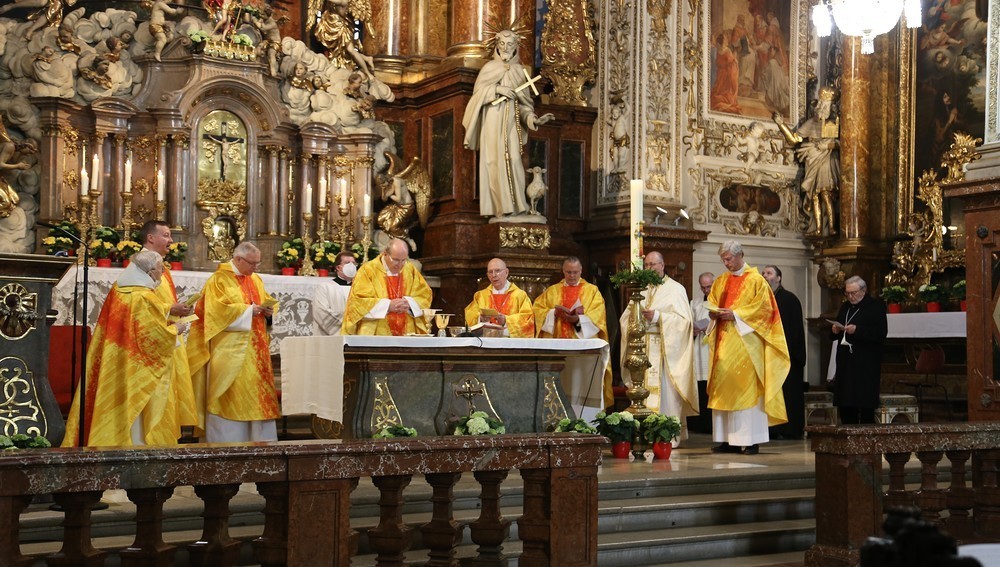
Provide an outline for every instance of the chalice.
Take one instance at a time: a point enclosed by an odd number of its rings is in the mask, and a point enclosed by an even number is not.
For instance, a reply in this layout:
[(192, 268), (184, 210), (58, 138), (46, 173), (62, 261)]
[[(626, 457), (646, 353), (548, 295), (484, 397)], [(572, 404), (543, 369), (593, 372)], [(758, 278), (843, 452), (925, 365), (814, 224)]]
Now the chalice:
[(436, 314), (434, 318), (436, 324), (438, 328), (438, 337), (447, 337), (447, 328), (450, 320), (451, 314)]
[(427, 335), (433, 335), (432, 330), (432, 323), (435, 319), (436, 313), (441, 309), (433, 309), (427, 308), (422, 310), (423, 312), (422, 314), (428, 328)]

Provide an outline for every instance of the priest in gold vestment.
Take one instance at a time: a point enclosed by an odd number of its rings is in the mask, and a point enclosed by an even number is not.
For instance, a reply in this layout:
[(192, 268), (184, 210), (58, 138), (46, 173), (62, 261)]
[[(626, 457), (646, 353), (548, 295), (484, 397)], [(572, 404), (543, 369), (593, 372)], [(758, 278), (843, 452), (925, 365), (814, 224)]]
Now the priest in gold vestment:
[[(562, 268), (564, 279), (546, 289), (535, 301), (533, 307), (538, 338), (576, 338), (581, 339), (598, 338), (608, 342), (605, 302), (598, 288), (582, 279), (582, 264), (577, 257), (568, 257), (564, 260)], [(605, 373), (603, 388), (603, 401), (605, 407), (613, 405), (612, 378), (609, 366)]]
[[(646, 374), (645, 387), (651, 392), (644, 405), (663, 415), (676, 417), (681, 424), (681, 435), (673, 444), (688, 438), (687, 417), (699, 415), (699, 397), (694, 371), (694, 343), (692, 315), (685, 287), (665, 274), (663, 256), (658, 252), (654, 251), (647, 254), (644, 260), (644, 268), (656, 271), (665, 281), (657, 286), (650, 286), (642, 292), (641, 315), (646, 325), (644, 336), (646, 353), (651, 365)], [(632, 303), (628, 304), (620, 320), (622, 377), (627, 386), (631, 386), (631, 373), (624, 363), (628, 354), (629, 320), (632, 315)]]
[(405, 241), (393, 238), (383, 252), (376, 258), (363, 264), (354, 278), (348, 298), (341, 333), (347, 335), (403, 336), (414, 333), (427, 334), (428, 324), (423, 317), (423, 310), (430, 307), (432, 296), (430, 288), (416, 267), (408, 260), (409, 248)]
[[(87, 368), (84, 446), (115, 446), (174, 445), (181, 434), (181, 420), (178, 413), (179, 404), (175, 392), (173, 367), (179, 332), (186, 324), (170, 324), (167, 320), (168, 307), (157, 296), (155, 290), (163, 272), (163, 258), (152, 251), (144, 250), (134, 255), (129, 267), (123, 271), (104, 303), (87, 354)], [(80, 425), (80, 388), (75, 393), (62, 446), (67, 447), (78, 445)]]
[[(465, 309), (466, 325), (471, 326), (483, 321), (503, 326), (505, 336), (516, 338), (533, 338), (535, 334), (535, 324), (531, 301), (527, 293), (514, 284), (508, 281), (509, 271), (504, 261), (495, 257), (487, 265), (487, 277), (490, 283), (488, 287), (475, 293), (473, 300)], [(482, 315), (484, 309), (496, 311), (499, 315)]]
[(205, 431), (204, 440), (209, 442), (275, 441), (277, 437), (275, 420), (280, 414), (272, 367), (266, 318), (272, 315), (277, 303), (264, 289), (260, 276), (254, 273), (261, 260), (260, 249), (245, 240), (235, 248), (231, 262), (221, 264), (206, 283), (196, 307), (199, 318), (192, 326), (188, 344), (189, 363), (199, 410), (199, 427)]
[(776, 302), (769, 285), (756, 268), (746, 265), (742, 248), (738, 242), (730, 240), (723, 243), (719, 251), (720, 258), (727, 270), (714, 281), (707, 303), (713, 324), (705, 338), (710, 347), (710, 372), (708, 384), (709, 406), (713, 411), (713, 440), (722, 442), (712, 452), (754, 454), (759, 453), (759, 444), (769, 442), (768, 426), (787, 422), (782, 386), (790, 367), (790, 359)]

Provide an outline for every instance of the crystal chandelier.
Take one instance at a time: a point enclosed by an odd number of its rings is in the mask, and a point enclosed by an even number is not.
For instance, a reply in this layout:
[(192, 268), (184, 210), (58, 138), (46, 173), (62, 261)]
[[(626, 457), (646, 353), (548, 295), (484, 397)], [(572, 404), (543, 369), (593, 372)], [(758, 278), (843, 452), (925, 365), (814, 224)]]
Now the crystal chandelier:
[(917, 28), (921, 26), (921, 0), (821, 0), (812, 9), (812, 20), (820, 37), (830, 36), (834, 22), (844, 35), (861, 36), (861, 54), (870, 54), (874, 52), (874, 38), (891, 30), (899, 20), (901, 12), (904, 16), (908, 28)]

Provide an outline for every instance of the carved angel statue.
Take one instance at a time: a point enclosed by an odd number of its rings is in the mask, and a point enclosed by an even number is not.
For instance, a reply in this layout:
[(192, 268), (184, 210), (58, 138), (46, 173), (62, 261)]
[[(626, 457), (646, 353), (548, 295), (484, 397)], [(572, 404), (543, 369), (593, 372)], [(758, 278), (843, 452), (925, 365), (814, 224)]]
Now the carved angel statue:
[(0, 7), (0, 16), (14, 9), (24, 9), (37, 8), (38, 10), (28, 16), (27, 19), (34, 22), (24, 35), (25, 42), (29, 42), (35, 32), (45, 27), (58, 27), (62, 24), (64, 6), (74, 6), (77, 0), (16, 0), (10, 4)]
[(377, 221), (380, 228), (388, 237), (409, 240), (408, 231), (413, 222), (412, 216), (415, 211), (421, 227), (425, 227), (429, 219), (431, 194), (431, 180), (427, 169), (418, 157), (414, 157), (410, 163), (401, 171), (402, 159), (389, 151), (384, 153), (389, 163), (388, 173), (378, 175), (376, 180), (380, 190), (382, 200), (388, 203), (378, 214)]
[[(0, 119), (0, 174), (9, 170), (26, 170), (32, 166), (24, 161), (14, 161), (15, 155), (22, 157), (38, 152), (38, 146), (34, 139), (14, 140), (8, 132), (4, 123)], [(20, 198), (17, 192), (4, 178), (0, 177), (0, 218), (7, 218), (19, 204)]]
[(157, 61), (161, 61), (161, 53), (168, 40), (173, 37), (173, 32), (172, 28), (166, 21), (166, 15), (179, 16), (185, 14), (185, 9), (181, 8), (173, 8), (163, 0), (143, 0), (140, 5), (151, 13), (148, 25), (150, 34), (155, 40), (153, 51), (154, 57)]
[(315, 37), (327, 49), (326, 56), (336, 66), (342, 68), (356, 68), (370, 77), (374, 76), (374, 63), (372, 57), (364, 54), (361, 42), (355, 38), (354, 21), (359, 20), (365, 24), (366, 35), (374, 37), (374, 30), (371, 23), (372, 17), (370, 0), (310, 0), (306, 25), (307, 34), (315, 24)]

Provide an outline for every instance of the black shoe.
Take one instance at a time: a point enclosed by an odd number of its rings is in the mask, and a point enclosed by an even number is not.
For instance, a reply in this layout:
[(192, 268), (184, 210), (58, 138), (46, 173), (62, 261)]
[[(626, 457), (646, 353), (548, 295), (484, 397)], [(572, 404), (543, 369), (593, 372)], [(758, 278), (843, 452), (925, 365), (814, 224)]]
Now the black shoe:
[(713, 453), (737, 453), (741, 450), (737, 447), (733, 447), (726, 442), (712, 448), (711, 451)]
[(755, 444), (754, 445), (742, 447), (739, 452), (744, 455), (755, 455), (759, 453), (759, 445)]

